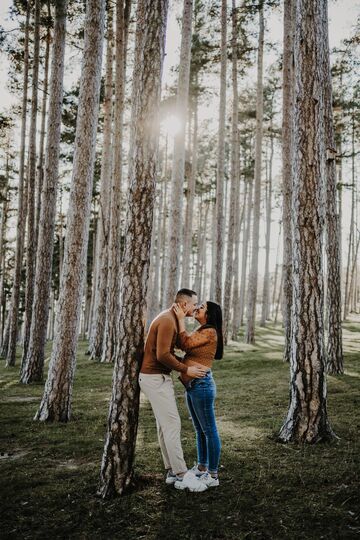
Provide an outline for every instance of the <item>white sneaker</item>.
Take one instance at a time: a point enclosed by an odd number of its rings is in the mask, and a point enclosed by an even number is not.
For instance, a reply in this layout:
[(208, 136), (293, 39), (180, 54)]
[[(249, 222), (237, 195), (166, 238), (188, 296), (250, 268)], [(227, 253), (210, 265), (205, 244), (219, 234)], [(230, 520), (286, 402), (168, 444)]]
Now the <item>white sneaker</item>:
[(205, 473), (200, 476), (202, 477), (199, 477), (199, 482), (203, 483), (205, 485), (209, 488), (210, 487), (215, 487), (219, 486), (219, 479), (217, 478), (212, 477), (210, 473), (206, 472)]
[(167, 473), (165, 480), (165, 482), (167, 485), (171, 485), (175, 483), (178, 478), (175, 474), (173, 474), (171, 470), (168, 470)]
[(201, 492), (207, 490), (207, 485), (203, 482), (201, 482), (199, 478), (190, 470), (185, 473), (182, 480), (177, 480), (174, 485), (176, 489), (182, 490), (187, 489), (192, 492)]
[(197, 467), (199, 466), (195, 464), (190, 470), (192, 472), (198, 477), (202, 476), (206, 471), (201, 470)]

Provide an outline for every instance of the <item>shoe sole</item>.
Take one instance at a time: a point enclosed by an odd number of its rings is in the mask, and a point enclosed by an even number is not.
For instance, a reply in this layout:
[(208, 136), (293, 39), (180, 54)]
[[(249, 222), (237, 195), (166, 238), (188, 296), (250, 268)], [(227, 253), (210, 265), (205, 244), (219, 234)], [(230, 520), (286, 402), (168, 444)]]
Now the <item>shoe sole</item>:
[(174, 488), (180, 490), (186, 490), (186, 489), (190, 491), (191, 492), (202, 492), (207, 490), (208, 489), (206, 485), (205, 489), (192, 489), (188, 486), (183, 486), (183, 487), (180, 485), (176, 485), (176, 482), (174, 486)]

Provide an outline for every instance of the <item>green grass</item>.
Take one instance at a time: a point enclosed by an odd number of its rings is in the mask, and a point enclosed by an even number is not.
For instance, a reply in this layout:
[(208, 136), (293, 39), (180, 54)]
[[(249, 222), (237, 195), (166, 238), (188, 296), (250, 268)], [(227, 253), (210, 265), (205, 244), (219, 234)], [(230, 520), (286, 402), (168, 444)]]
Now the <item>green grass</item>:
[[(111, 501), (102, 501), (95, 496), (104, 439), (105, 424), (111, 387), (112, 366), (90, 362), (85, 355), (86, 343), (80, 343), (73, 397), (73, 420), (67, 424), (44, 425), (32, 421), (42, 393), (42, 385), (25, 386), (18, 384), (18, 367), (5, 370), (3, 360), (0, 366), (0, 428), (1, 538), (145, 539), (311, 539), (358, 538), (360, 533), (359, 500), (359, 482), (360, 326), (352, 323), (345, 335), (346, 351), (346, 375), (339, 377), (329, 377), (329, 415), (333, 427), (340, 439), (331, 445), (301, 446), (278, 444), (273, 436), (279, 430), (288, 406), (288, 366), (281, 361), (281, 328), (259, 329), (257, 344), (252, 347), (239, 343), (227, 348), (224, 360), (216, 362), (214, 370), (218, 389), (217, 416), (223, 444), (220, 487), (200, 494), (179, 492), (163, 483), (160, 453), (156, 439), (155, 421), (148, 403), (144, 402), (141, 409), (136, 465), (136, 485), (128, 495)], [(196, 459), (193, 429), (184, 406), (182, 389), (176, 380), (176, 388), (183, 427), (183, 448), (189, 466)]]

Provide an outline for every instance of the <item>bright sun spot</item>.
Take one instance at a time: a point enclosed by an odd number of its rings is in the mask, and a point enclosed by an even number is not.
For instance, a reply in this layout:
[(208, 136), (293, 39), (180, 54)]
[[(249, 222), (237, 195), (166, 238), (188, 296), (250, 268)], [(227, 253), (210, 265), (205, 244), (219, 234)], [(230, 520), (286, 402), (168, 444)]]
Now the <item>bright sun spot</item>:
[(171, 116), (167, 116), (162, 120), (161, 124), (161, 128), (165, 134), (170, 135), (168, 136), (173, 137), (178, 134), (182, 126), (182, 122), (181, 121), (178, 117), (174, 115), (169, 115)]

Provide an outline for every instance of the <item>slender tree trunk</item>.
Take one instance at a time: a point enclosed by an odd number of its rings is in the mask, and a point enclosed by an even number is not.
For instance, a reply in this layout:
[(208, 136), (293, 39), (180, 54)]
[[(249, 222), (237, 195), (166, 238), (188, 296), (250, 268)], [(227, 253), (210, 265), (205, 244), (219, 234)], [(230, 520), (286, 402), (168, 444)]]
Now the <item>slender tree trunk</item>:
[(283, 50), (283, 107), (282, 130), (282, 156), (283, 178), (283, 258), (283, 284), (284, 288), (283, 295), (283, 303), (282, 310), (284, 329), (285, 342), (284, 347), (283, 360), (289, 362), (291, 349), (291, 326), (292, 288), (293, 284), (292, 273), (292, 219), (291, 212), (292, 187), (293, 181), (292, 175), (293, 129), (293, 109), (294, 105), (293, 98), (294, 87), (293, 52), (294, 46), (295, 10), (296, 0), (284, 0), (284, 27)]
[(293, 293), (292, 316), (292, 344), (290, 366), (291, 377), (290, 390), (290, 403), (288, 413), (279, 435), (280, 441), (289, 442), (313, 443), (323, 440), (329, 440), (334, 436), (327, 417), (323, 311), (323, 249), (322, 245), (325, 201), (325, 150), (324, 97), (323, 90), (327, 77), (323, 59), (327, 51), (325, 46), (327, 34), (324, 30), (326, 19), (327, 1), (300, 0), (297, 4), (295, 32), (294, 65), (296, 82), (294, 101), (295, 105), (294, 140), (294, 175), (292, 204), (293, 222)]
[[(279, 231), (277, 243), (276, 254), (275, 271), (273, 287), (272, 304), (272, 314), (274, 317), (276, 301), (277, 289), (278, 278), (279, 268), (279, 259), (280, 243), (282, 228), (282, 223), (280, 220), (279, 225)], [(281, 273), (281, 282), (283, 286), (284, 275), (285, 275), (284, 271), (283, 270)]]
[(153, 0), (138, 0), (133, 84), (132, 113), (132, 127), (130, 149), (129, 187), (125, 233), (126, 241), (121, 289), (119, 339), (114, 368), (112, 398), (110, 404), (107, 432), (101, 467), (99, 493), (103, 498), (122, 494), (132, 481), (139, 406), (139, 397), (138, 374), (143, 353), (144, 339), (143, 301), (146, 297), (149, 267), (149, 257), (155, 190), (158, 142), (158, 130), (153, 127), (158, 125), (158, 115), (160, 102), (161, 76), (164, 54), (168, 0), (160, 0), (154, 5)]
[(113, 7), (109, 4), (107, 15), (107, 42), (105, 83), (104, 102), (103, 101), (104, 116), (103, 141), (102, 153), (100, 187), (100, 204), (97, 240), (96, 255), (97, 272), (95, 274), (95, 282), (94, 317), (90, 335), (89, 351), (91, 359), (100, 359), (102, 355), (104, 332), (106, 317), (108, 266), (109, 215), (110, 201), (111, 172), (112, 168), (112, 106), (113, 84), (113, 41), (114, 37), (113, 26)]
[[(324, 57), (325, 63), (324, 69), (325, 81), (324, 87), (325, 115), (326, 172), (326, 243), (327, 265), (327, 298), (328, 332), (326, 366), (329, 373), (336, 374), (343, 373), (343, 359), (341, 313), (342, 308), (341, 297), (341, 267), (340, 234), (339, 218), (337, 206), (337, 181), (335, 140), (332, 105), (332, 87), (328, 33), (328, 20), (324, 26), (325, 53)], [(327, 9), (324, 14), (327, 15)]]
[(125, 90), (125, 83), (126, 63), (125, 56), (126, 52), (125, 37), (127, 22), (125, 17), (124, 0), (117, 0), (116, 7), (116, 35), (115, 80), (114, 129), (112, 183), (111, 188), (110, 219), (108, 253), (108, 268), (106, 302), (106, 313), (101, 362), (109, 363), (113, 362), (116, 345), (118, 339), (117, 332), (120, 304), (119, 306), (121, 255), (121, 195), (123, 159), (122, 155), (123, 133), (123, 121)]
[(238, 335), (241, 323), (240, 316), (241, 318), (240, 310), (241, 306), (240, 295), (240, 243), (241, 231), (244, 221), (245, 211), (245, 207), (248, 196), (248, 183), (245, 182), (242, 208), (240, 216), (240, 200), (241, 194), (239, 189), (237, 202), (235, 232), (235, 242), (234, 265), (234, 280), (233, 303), (232, 337), (232, 340), (237, 341), (238, 339)]
[(35, 0), (34, 27), (34, 46), (32, 80), (32, 92), (31, 113), (29, 139), (29, 165), (27, 179), (27, 234), (26, 257), (26, 278), (25, 301), (25, 313), (22, 364), (24, 364), (26, 357), (30, 335), (31, 320), (32, 320), (35, 277), (36, 253), (35, 209), (36, 173), (36, 143), (37, 127), (38, 105), (38, 86), (39, 64), (40, 40), (40, 22), (41, 0)]
[(220, 86), (219, 120), (218, 139), (217, 169), (216, 192), (216, 223), (215, 235), (216, 239), (214, 244), (215, 252), (214, 285), (215, 301), (221, 305), (222, 299), (222, 277), (225, 229), (224, 202), (225, 161), (225, 142), (226, 120), (226, 83), (227, 61), (227, 0), (222, 0), (221, 7), (221, 46), (220, 53), (221, 57)]
[(232, 116), (231, 149), (231, 184), (230, 189), (228, 235), (226, 262), (226, 272), (224, 289), (223, 310), (223, 332), (225, 345), (227, 343), (228, 335), (230, 328), (230, 314), (232, 287), (233, 283), (234, 257), (234, 244), (239, 239), (235, 237), (236, 219), (236, 209), (239, 198), (240, 184), (239, 136), (238, 131), (238, 103), (239, 99), (238, 94), (237, 67), (237, 34), (238, 30), (237, 25), (236, 2), (232, 0), (232, 81), (233, 93)]
[(1, 272), (0, 281), (0, 345), (3, 341), (4, 323), (5, 310), (4, 307), (6, 299), (4, 287), (5, 277), (5, 272), (6, 254), (5, 250), (6, 238), (6, 231), (8, 219), (9, 201), (9, 184), (10, 174), (9, 159), (10, 147), (8, 147), (6, 156), (5, 177), (5, 183), (3, 190), (2, 197), (3, 197), (1, 218), (0, 231), (0, 274)]
[(17, 218), (14, 275), (10, 307), (8, 316), (7, 327), (2, 345), (2, 356), (6, 357), (6, 367), (15, 366), (16, 350), (16, 345), (18, 330), (18, 319), (20, 295), (21, 277), (24, 243), (26, 216), (26, 201), (24, 185), (25, 171), (25, 146), (27, 115), (28, 80), (29, 62), (29, 51), (30, 1), (27, 2), (24, 44), (24, 68), (23, 87), (20, 144), (19, 173)]
[(162, 255), (161, 264), (161, 276), (160, 299), (160, 308), (163, 309), (165, 308), (165, 293), (166, 271), (166, 259), (167, 233), (167, 229), (168, 197), (167, 191), (168, 185), (168, 173), (167, 169), (168, 147), (168, 136), (166, 136), (165, 153), (165, 163), (164, 168), (165, 172), (164, 191), (164, 200), (163, 213), (161, 235), (161, 251)]
[(41, 403), (35, 419), (42, 421), (69, 421), (71, 414), (71, 401), (73, 381), (76, 362), (76, 352), (79, 330), (79, 325), (86, 264), (95, 153), (95, 148), (99, 106), (105, 6), (105, 0), (88, 0), (84, 27), (85, 35), (75, 142), (74, 162), (69, 204), (63, 266), (61, 279), (55, 336), (48, 375)]
[[(191, 174), (189, 179), (189, 183), (187, 197), (187, 202), (184, 227), (185, 229), (184, 240), (183, 261), (182, 266), (183, 270), (182, 283), (183, 287), (188, 287), (190, 282), (190, 262), (191, 258), (192, 236), (193, 217), (194, 209), (195, 191), (197, 174), (198, 148), (198, 100), (196, 95), (194, 101), (194, 123), (192, 149), (192, 163)], [(198, 79), (196, 75), (195, 85), (198, 86)]]
[(39, 154), (37, 169), (36, 186), (36, 203), (35, 226), (35, 232), (36, 244), (38, 240), (41, 201), (41, 197), (44, 174), (44, 158), (46, 117), (47, 111), (49, 67), (50, 52), (51, 36), (51, 13), (50, 0), (47, 0), (47, 9), (48, 13), (47, 30), (46, 40), (44, 73), (43, 88), (43, 94), (41, 110), (41, 126), (40, 131)]
[(48, 324), (54, 238), (58, 181), (58, 168), (60, 149), (61, 120), (63, 97), (64, 60), (65, 48), (67, 0), (57, 0), (55, 15), (54, 40), (52, 55), (50, 90), (51, 97), (47, 129), (48, 133), (45, 156), (45, 170), (39, 229), (39, 235), (36, 258), (35, 290), (28, 348), (24, 357), (20, 377), (20, 381), (25, 384), (43, 380), (43, 374), (46, 337)]
[(182, 24), (182, 31), (180, 59), (176, 108), (176, 114), (181, 122), (181, 128), (174, 139), (174, 146), (172, 176), (171, 181), (171, 211), (169, 217), (168, 246), (168, 265), (166, 277), (165, 290), (165, 301), (169, 305), (173, 302), (178, 287), (181, 245), (183, 188), (185, 164), (185, 119), (187, 115), (187, 110), (189, 90), (189, 83), (191, 56), (192, 26), (193, 0), (184, 0)]
[(253, 186), (254, 182), (250, 179), (247, 181), (248, 185), (248, 197), (246, 205), (247, 212), (246, 219), (246, 223), (244, 227), (243, 234), (242, 260), (241, 265), (241, 272), (240, 295), (240, 325), (242, 326), (244, 323), (244, 316), (246, 301), (246, 283), (247, 265), (249, 246), (251, 226), (251, 222), (253, 201)]
[(269, 268), (270, 250), (271, 228), (272, 198), (272, 166), (274, 150), (274, 145), (272, 129), (272, 122), (271, 120), (270, 129), (270, 152), (268, 168), (268, 191), (266, 201), (266, 248), (265, 266), (263, 286), (262, 312), (261, 317), (260, 326), (265, 327), (266, 321), (269, 317), (270, 291), (270, 273)]
[(354, 229), (355, 207), (355, 150), (354, 145), (355, 137), (355, 133), (354, 114), (352, 114), (352, 197), (351, 208), (350, 225), (350, 229), (348, 247), (348, 252), (346, 272), (345, 288), (344, 301), (344, 320), (346, 320), (348, 316), (349, 312), (349, 290), (350, 280), (351, 260), (351, 256), (354, 240)]
[(254, 200), (251, 265), (249, 275), (247, 306), (247, 323), (245, 339), (246, 343), (255, 343), (255, 326), (257, 298), (258, 266), (259, 244), (260, 211), (261, 193), (262, 137), (263, 139), (263, 60), (264, 38), (264, 7), (261, 1), (259, 16), (259, 39), (258, 54), (257, 77), (257, 95), (256, 118), (256, 137), (255, 160), (254, 185)]

